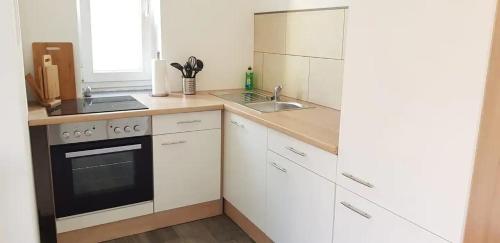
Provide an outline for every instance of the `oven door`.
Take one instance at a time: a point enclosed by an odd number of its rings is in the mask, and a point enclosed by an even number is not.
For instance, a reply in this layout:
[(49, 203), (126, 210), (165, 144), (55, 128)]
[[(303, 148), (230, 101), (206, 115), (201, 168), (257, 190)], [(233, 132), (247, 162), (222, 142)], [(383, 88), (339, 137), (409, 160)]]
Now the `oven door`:
[(82, 143), (51, 146), (52, 169), (56, 214), (58, 218), (121, 206), (153, 200), (152, 150), (151, 143), (151, 136), (138, 137)]

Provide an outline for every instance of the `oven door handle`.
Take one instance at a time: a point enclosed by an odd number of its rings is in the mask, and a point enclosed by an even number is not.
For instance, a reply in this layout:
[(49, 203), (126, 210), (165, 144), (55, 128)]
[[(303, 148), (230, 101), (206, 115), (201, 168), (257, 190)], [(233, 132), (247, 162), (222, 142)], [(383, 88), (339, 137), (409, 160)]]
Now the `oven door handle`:
[(111, 153), (122, 152), (128, 151), (139, 150), (142, 148), (142, 144), (133, 144), (135, 145), (130, 145), (115, 147), (106, 148), (89, 150), (73, 152), (65, 153), (65, 156), (67, 159), (87, 156), (98, 155)]

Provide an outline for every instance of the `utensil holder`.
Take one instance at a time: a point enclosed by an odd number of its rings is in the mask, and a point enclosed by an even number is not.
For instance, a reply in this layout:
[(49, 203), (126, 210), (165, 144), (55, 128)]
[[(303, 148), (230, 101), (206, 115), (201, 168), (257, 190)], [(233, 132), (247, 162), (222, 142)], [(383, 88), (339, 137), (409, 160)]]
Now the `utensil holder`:
[(186, 95), (192, 95), (196, 94), (196, 79), (194, 78), (183, 78), (183, 93)]

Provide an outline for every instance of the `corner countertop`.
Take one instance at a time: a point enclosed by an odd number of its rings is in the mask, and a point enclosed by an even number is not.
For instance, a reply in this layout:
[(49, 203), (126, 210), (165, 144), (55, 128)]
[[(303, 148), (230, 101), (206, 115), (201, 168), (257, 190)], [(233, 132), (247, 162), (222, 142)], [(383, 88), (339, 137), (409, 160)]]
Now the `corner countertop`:
[[(136, 94), (131, 95), (150, 109), (143, 110), (112, 112), (50, 117), (48, 116), (45, 108), (37, 104), (33, 103), (29, 105), (28, 122), (29, 126), (37, 126), (77, 122), (144, 116), (216, 110), (226, 110), (242, 116), (246, 118), (281, 132), (307, 143), (332, 153), (338, 154), (338, 146), (340, 122), (340, 111), (333, 109), (305, 102), (314, 108), (298, 110), (285, 111), (270, 113), (262, 113), (236, 103), (222, 99), (212, 95), (207, 92), (199, 92), (195, 95), (186, 95), (175, 93), (167, 97), (152, 97), (146, 94)], [(235, 90), (235, 92), (241, 92), (241, 90)]]

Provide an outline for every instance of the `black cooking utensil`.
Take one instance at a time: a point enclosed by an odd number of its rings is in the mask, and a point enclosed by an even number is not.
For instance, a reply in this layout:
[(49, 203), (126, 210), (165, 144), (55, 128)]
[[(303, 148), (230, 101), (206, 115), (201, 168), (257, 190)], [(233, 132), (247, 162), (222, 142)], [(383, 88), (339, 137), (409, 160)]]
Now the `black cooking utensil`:
[(193, 56), (191, 56), (190, 58), (189, 56), (188, 62), (193, 70), (195, 69), (197, 62), (197, 58)]
[(186, 62), (185, 66), (184, 64), (184, 69), (186, 72), (186, 78), (193, 78), (193, 68), (190, 64), (189, 62)]
[(183, 77), (186, 78), (186, 75), (184, 71), (184, 67), (181, 64), (177, 63), (171, 63), (170, 65), (175, 68), (181, 71)]
[(196, 59), (196, 64), (194, 70), (194, 78), (196, 78), (196, 76), (199, 72), (203, 70), (204, 65), (203, 61), (202, 61), (198, 59), (197, 61)]

